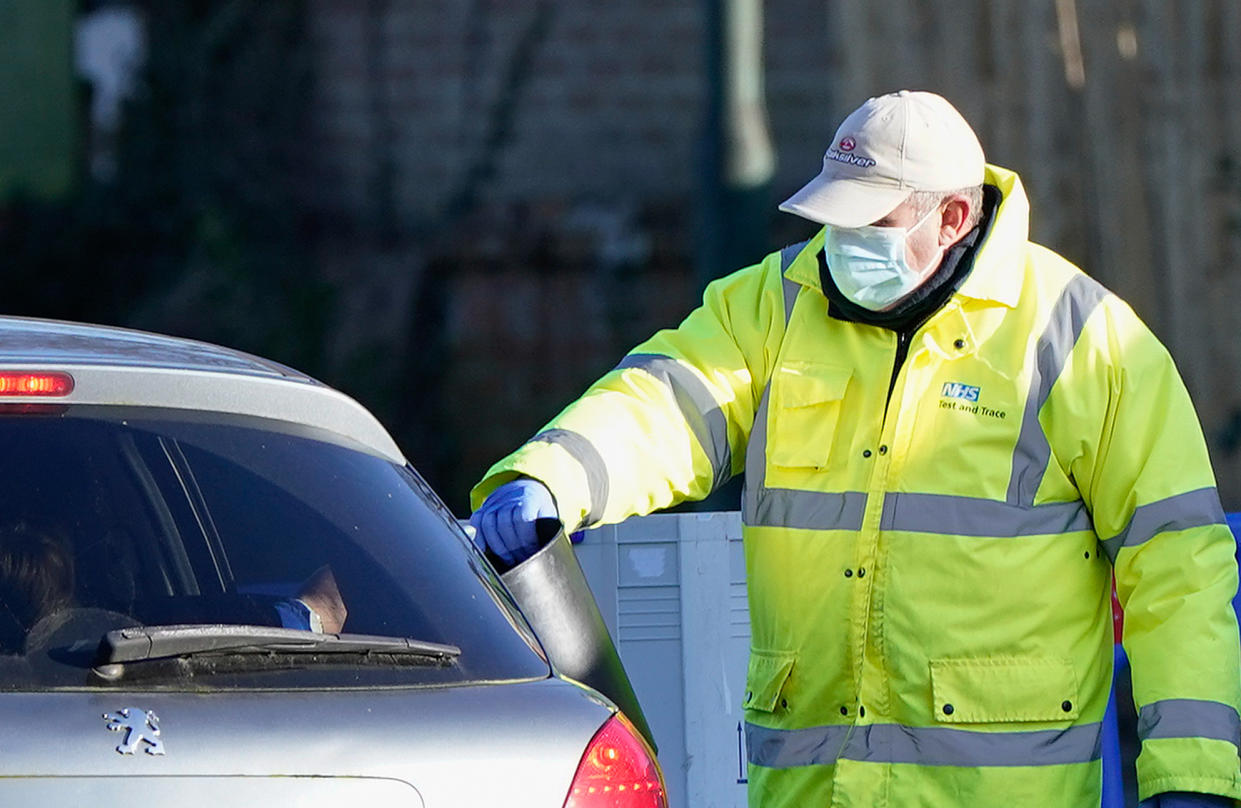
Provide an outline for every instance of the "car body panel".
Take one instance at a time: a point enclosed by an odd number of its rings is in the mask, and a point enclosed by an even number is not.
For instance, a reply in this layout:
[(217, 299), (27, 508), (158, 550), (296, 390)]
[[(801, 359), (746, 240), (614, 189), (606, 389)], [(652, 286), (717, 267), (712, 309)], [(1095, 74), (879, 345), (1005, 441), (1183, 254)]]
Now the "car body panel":
[(275, 362), (243, 352), (207, 343), (123, 328), (33, 318), (0, 316), (0, 364), (28, 362), (33, 358), (65, 365), (110, 365), (130, 367), (158, 367), (221, 372), (276, 377), (317, 384), (311, 377)]
[(349, 805), (423, 807), (424, 803), (416, 789), (401, 781), (371, 778), (302, 776), (238, 777), (163, 776), (139, 778), (121, 775), (101, 777), (17, 777), (0, 780), (0, 805), (126, 805), (139, 798), (143, 804), (176, 805), (180, 808), (219, 808), (221, 793), (227, 793), (231, 802), (241, 806), (296, 806), (300, 808), (338, 808)]
[[(170, 777), (225, 788), (230, 797), (264, 793), (257, 780), (308, 778), (351, 780), (348, 790), (320, 790), (303, 782), (292, 791), (306, 798), (290, 804), (283, 793), (280, 804), (318, 805), (320, 796), (349, 794), (351, 799), (372, 797), (396, 800), (365, 805), (417, 805), (419, 798), (429, 807), (452, 805), (561, 806), (584, 748), (613, 711), (604, 701), (577, 686), (555, 678), (535, 682), (499, 685), (343, 691), (191, 693), (145, 692), (68, 692), (0, 695), (0, 723), (9, 728), (0, 739), (0, 804), (22, 804), (8, 798), (22, 792), (62, 798), (94, 785), (110, 793), (109, 778), (125, 778), (130, 794), (157, 795)], [(116, 751), (126, 734), (108, 729), (108, 718), (123, 709), (147, 711), (156, 715), (162, 754), (149, 754), (140, 742), (130, 755)], [(209, 799), (199, 803), (195, 791), (186, 790), (176, 799), (180, 806), (219, 805), (220, 791), (208, 790)]]

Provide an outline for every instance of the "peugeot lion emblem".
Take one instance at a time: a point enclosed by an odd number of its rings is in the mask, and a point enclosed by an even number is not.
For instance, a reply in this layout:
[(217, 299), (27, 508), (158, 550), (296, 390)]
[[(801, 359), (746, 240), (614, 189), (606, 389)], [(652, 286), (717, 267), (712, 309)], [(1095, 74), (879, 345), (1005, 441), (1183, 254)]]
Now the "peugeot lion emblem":
[(141, 746), (147, 755), (165, 755), (165, 749), (160, 736), (159, 719), (153, 712), (133, 707), (119, 709), (116, 713), (104, 713), (102, 717), (107, 721), (107, 729), (125, 733), (121, 743), (116, 747), (116, 751), (125, 755), (134, 755)]

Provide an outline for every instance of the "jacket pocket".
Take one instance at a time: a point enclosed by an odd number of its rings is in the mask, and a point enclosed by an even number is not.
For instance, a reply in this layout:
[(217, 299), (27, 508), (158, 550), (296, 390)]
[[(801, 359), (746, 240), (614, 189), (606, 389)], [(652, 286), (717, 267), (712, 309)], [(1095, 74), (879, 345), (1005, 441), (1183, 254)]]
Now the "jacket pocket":
[(778, 369), (773, 385), (773, 405), (769, 423), (769, 460), (776, 466), (822, 468), (826, 466), (840, 414), (841, 406), (852, 372), (848, 369), (810, 362), (789, 361)]
[(752, 649), (749, 656), (745, 699), (742, 705), (744, 709), (772, 713), (780, 701), (782, 692), (793, 668), (796, 656), (793, 652)]
[(1052, 657), (991, 657), (987, 658), (931, 660), (930, 664), (934, 715), (937, 721), (945, 723), (1031, 722), (1073, 720), (1080, 714), (1076, 673), (1067, 659)]

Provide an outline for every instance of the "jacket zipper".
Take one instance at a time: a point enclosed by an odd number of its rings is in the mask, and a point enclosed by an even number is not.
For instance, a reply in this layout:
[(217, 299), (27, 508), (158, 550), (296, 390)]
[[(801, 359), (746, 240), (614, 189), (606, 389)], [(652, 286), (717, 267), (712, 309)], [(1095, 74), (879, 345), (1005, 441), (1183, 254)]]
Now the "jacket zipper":
[(893, 366), (886, 398), (883, 422), (886, 423), (886, 417), (890, 404), (891, 398), (900, 370), (907, 358), (909, 346), (915, 329), (897, 331), (897, 343)]

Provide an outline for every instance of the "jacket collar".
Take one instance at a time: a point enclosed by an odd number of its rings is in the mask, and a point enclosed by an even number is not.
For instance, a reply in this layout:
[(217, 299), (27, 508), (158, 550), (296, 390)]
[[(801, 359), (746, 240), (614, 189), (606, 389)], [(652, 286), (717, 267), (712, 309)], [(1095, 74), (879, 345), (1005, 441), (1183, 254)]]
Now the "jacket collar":
[(1016, 308), (1021, 288), (1022, 270), (1015, 263), (1024, 260), (1022, 254), (1028, 238), (1029, 204), (1019, 177), (1016, 173), (988, 164), (985, 183), (997, 187), (1002, 195), (990, 231), (977, 249), (973, 270), (958, 291), (960, 296), (997, 302), (1011, 308)]

